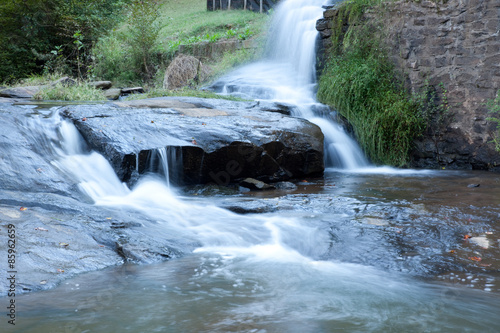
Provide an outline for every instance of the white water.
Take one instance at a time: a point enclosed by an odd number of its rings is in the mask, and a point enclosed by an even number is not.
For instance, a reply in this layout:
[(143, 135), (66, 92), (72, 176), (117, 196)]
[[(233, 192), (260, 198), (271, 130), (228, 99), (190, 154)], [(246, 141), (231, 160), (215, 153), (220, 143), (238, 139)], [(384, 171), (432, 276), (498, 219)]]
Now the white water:
[(278, 7), (272, 24), (271, 31), (267, 46), (267, 56), (262, 61), (245, 66), (220, 79), (215, 85), (222, 86), (221, 93), (235, 95), (260, 100), (267, 100), (297, 105), (295, 116), (307, 119), (320, 127), (325, 137), (326, 166), (352, 170), (369, 167), (369, 163), (355, 141), (349, 137), (342, 127), (329, 118), (322, 118), (314, 114), (314, 107), (319, 105), (315, 98), (316, 72), (316, 42), (318, 34), (315, 27), (324, 10), (321, 6), (331, 2), (322, 0), (288, 0), (282, 2)]
[[(107, 161), (99, 153), (86, 151), (84, 143), (74, 126), (56, 115), (51, 119), (43, 121), (51, 126), (33, 126), (42, 129), (49, 139), (56, 165), (80, 185), (80, 189), (98, 205), (113, 209), (139, 212), (158, 223), (154, 226), (145, 223), (142, 229), (155, 228), (151, 233), (161, 232), (200, 244), (191, 255), (159, 266), (143, 267), (118, 280), (112, 278), (114, 273), (100, 272), (81, 277), (69, 284), (76, 288), (65, 287), (19, 300), (21, 304), (29, 304), (33, 308), (27, 313), (41, 313), (42, 320), (26, 318), (20, 323), (28, 328), (21, 332), (54, 332), (66, 327), (69, 332), (110, 332), (127, 330), (133, 332), (308, 332), (312, 333), (343, 331), (396, 332), (451, 331), (474, 332), (476, 328), (485, 332), (499, 328), (492, 316), (498, 302), (488, 298), (475, 299), (477, 294), (422, 283), (404, 276), (361, 265), (320, 259), (328, 250), (332, 239), (323, 219), (305, 212), (295, 213), (293, 218), (270, 214), (238, 215), (210, 204), (194, 203), (175, 196), (161, 177), (145, 177), (132, 191), (121, 183)], [(45, 305), (49, 298), (51, 306)]]

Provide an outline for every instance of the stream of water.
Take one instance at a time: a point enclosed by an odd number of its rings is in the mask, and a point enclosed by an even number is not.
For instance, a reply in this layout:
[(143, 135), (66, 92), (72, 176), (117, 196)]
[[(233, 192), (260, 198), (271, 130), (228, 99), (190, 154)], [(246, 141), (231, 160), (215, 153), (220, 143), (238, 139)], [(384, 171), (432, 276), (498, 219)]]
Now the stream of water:
[[(499, 332), (500, 287), (498, 273), (500, 176), (483, 173), (401, 170), (371, 167), (355, 144), (337, 124), (314, 114), (317, 103), (314, 97), (314, 51), (315, 34), (314, 23), (321, 16), (323, 0), (286, 0), (277, 10), (267, 60), (240, 69), (223, 79), (224, 92), (295, 104), (300, 116), (315, 122), (325, 133), (329, 167), (323, 178), (298, 181), (296, 190), (209, 196), (202, 187), (172, 190), (165, 179), (144, 176), (132, 190), (121, 183), (108, 162), (97, 152), (89, 152), (75, 127), (55, 113), (49, 118), (37, 119), (33, 126), (50, 137), (63, 139), (43, 142), (60, 170), (78, 182), (79, 188), (96, 205), (111, 210), (132, 211), (157, 222), (163, 232), (180, 235), (200, 244), (193, 252), (180, 258), (153, 265), (125, 265), (76, 277), (51, 290), (18, 296), (19, 322), (15, 332), (180, 332), (298, 332)], [(468, 272), (449, 264), (449, 251), (456, 248), (466, 258), (481, 250), (485, 267)], [(260, 214), (237, 214), (224, 207), (236, 206), (263, 210)], [(168, 151), (159, 151), (158, 156), (164, 161), (162, 174), (168, 177)], [(462, 244), (461, 236), (473, 232), (477, 243)], [(470, 183), (481, 183), (480, 190), (466, 187)]]

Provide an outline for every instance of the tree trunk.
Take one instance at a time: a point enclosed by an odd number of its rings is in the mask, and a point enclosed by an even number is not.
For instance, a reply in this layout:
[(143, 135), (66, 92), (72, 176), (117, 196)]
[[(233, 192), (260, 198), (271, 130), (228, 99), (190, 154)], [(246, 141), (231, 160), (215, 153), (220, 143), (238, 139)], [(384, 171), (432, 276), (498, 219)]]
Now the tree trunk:
[(222, 10), (223, 9), (222, 4), (222, 0), (220, 0), (220, 10)]
[(228, 6), (227, 10), (230, 10), (231, 4), (231, 0), (228, 0)]
[(212, 10), (215, 11), (216, 10), (215, 6), (216, 8), (216, 0), (213, 0), (213, 6)]
[(260, 0), (260, 12), (262, 15), (263, 11), (263, 0)]
[(244, 0), (244, 10), (248, 9), (247, 8), (247, 0)]

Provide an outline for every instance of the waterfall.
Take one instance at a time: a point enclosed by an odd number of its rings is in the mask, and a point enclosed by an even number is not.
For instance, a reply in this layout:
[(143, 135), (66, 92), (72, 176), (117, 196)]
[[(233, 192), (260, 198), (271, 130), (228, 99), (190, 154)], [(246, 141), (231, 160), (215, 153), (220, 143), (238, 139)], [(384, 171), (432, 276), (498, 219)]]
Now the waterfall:
[[(162, 147), (153, 152), (152, 156), (150, 158), (150, 170), (154, 172), (157, 168), (162, 173), (166, 182), (168, 187), (171, 187), (171, 183), (180, 182), (182, 171), (182, 150), (177, 147), (171, 146)], [(160, 165), (155, 169), (155, 163)]]
[(220, 79), (212, 85), (212, 89), (220, 93), (233, 95), (258, 100), (266, 100), (297, 105), (293, 116), (304, 118), (318, 125), (322, 130), (325, 137), (325, 163), (327, 167), (333, 167), (343, 169), (359, 169), (370, 165), (358, 145), (330, 115), (316, 115), (314, 110), (326, 107), (316, 101), (315, 95), (316, 81), (316, 45), (318, 34), (316, 28), (316, 21), (322, 17), (324, 0), (285, 0), (276, 9), (271, 28), (264, 59), (240, 68)]

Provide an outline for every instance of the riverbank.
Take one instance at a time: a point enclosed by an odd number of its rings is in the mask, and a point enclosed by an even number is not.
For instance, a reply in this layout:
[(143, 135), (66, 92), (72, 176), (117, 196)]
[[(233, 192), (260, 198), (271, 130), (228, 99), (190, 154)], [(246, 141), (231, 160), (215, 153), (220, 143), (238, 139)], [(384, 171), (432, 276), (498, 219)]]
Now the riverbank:
[(319, 100), (337, 108), (340, 114), (352, 124), (355, 135), (368, 156), (375, 162), (424, 168), (469, 169), (499, 171), (500, 155), (496, 148), (498, 108), (494, 100), (500, 87), (497, 62), (498, 52), (496, 5), (467, 1), (459, 3), (444, 1), (397, 1), (391, 2), (358, 0), (343, 3), (325, 12), (317, 27), (321, 34), (325, 52), (325, 69), (319, 81)]

